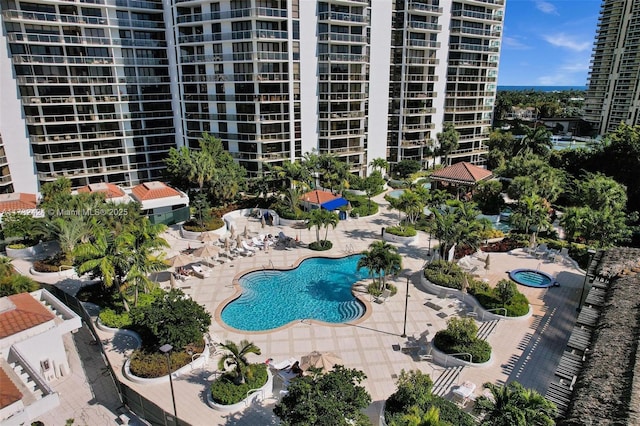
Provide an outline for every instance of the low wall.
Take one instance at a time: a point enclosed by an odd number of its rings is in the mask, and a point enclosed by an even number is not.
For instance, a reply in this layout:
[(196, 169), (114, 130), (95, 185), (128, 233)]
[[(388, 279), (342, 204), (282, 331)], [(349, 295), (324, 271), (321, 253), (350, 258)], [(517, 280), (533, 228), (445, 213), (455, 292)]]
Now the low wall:
[(27, 259), (32, 258), (39, 254), (43, 251), (42, 244), (43, 243), (39, 243), (33, 246), (20, 249), (14, 249), (7, 246), (5, 250), (6, 250), (6, 254), (8, 258), (15, 259)]
[(487, 367), (493, 364), (493, 348), (489, 360), (483, 363), (477, 363), (469, 362), (459, 358), (446, 354), (438, 349), (432, 344), (432, 353), (433, 361), (438, 364), (447, 367), (460, 366), (464, 367), (481, 368)]
[(411, 237), (407, 237), (399, 236), (385, 232), (382, 236), (382, 240), (407, 245), (418, 241), (419, 239), (419, 235), (417, 232), (415, 236)]
[(532, 308), (530, 304), (528, 314), (517, 317), (510, 317), (496, 314), (488, 311), (478, 302), (476, 298), (459, 290), (441, 286), (432, 283), (425, 278), (423, 272), (421, 272), (420, 281), (423, 288), (430, 293), (436, 295), (442, 295), (444, 291), (444, 296), (455, 295), (455, 297), (472, 307), (473, 311), (477, 313), (477, 319), (481, 321), (500, 320), (522, 320), (530, 318), (532, 314)]
[(182, 238), (192, 240), (198, 240), (202, 234), (209, 233), (215, 234), (221, 236), (226, 233), (227, 229), (226, 224), (215, 230), (206, 231), (202, 232), (198, 232), (188, 231), (184, 229), (182, 225), (180, 225), (180, 231)]
[(305, 220), (291, 219), (287, 219), (281, 218), (279, 219), (280, 225), (292, 227), (305, 226)]
[(272, 396), (273, 392), (273, 376), (270, 370), (267, 367), (267, 372), (268, 378), (266, 383), (260, 388), (249, 395), (249, 397), (235, 404), (229, 405), (223, 405), (214, 402), (212, 398), (210, 388), (206, 388), (206, 399), (209, 406), (215, 410), (225, 412), (233, 412), (241, 410), (247, 407), (255, 400), (260, 401)]
[[(235, 219), (242, 217), (249, 217), (256, 209), (252, 208), (250, 209), (242, 209), (233, 211), (226, 214), (222, 218), (226, 224), (226, 227), (229, 231), (233, 226), (237, 233), (243, 231), (236, 226)], [(269, 212), (273, 219), (273, 225), (277, 226), (281, 224), (281, 220), (278, 214), (274, 210), (268, 209), (257, 209), (262, 213)]]
[(29, 271), (32, 275), (36, 276), (45, 277), (71, 277), (77, 274), (73, 266), (66, 269), (62, 269), (58, 272), (41, 272), (37, 271), (32, 267), (30, 267)]

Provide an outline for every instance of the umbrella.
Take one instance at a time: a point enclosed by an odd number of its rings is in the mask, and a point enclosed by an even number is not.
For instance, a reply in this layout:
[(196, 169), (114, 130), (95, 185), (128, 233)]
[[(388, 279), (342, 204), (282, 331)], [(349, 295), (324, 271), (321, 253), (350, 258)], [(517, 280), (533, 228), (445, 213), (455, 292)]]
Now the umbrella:
[(467, 273), (463, 274), (463, 278), (461, 291), (464, 293), (466, 293), (469, 286), (468, 278), (467, 277)]
[(224, 242), (224, 249), (228, 252), (230, 249), (230, 245), (231, 243), (229, 238), (227, 237)]
[(193, 252), (194, 255), (200, 257), (210, 258), (215, 257), (219, 254), (219, 249), (216, 247), (209, 245), (204, 245)]
[(199, 241), (204, 242), (214, 242), (218, 241), (219, 237), (217, 234), (213, 233), (206, 232), (201, 234), (198, 238)]
[(176, 267), (184, 266), (192, 262), (193, 260), (192, 256), (183, 254), (178, 254), (166, 260), (166, 262), (169, 266)]
[(266, 224), (266, 221), (263, 215), (261, 218), (261, 224), (262, 228), (264, 228)]
[(535, 237), (535, 233), (532, 233), (530, 237), (530, 242), (529, 246), (531, 249), (535, 248), (536, 239)]
[(245, 224), (243, 235), (246, 239), (247, 238), (249, 234), (248, 230), (246, 225)]
[(490, 268), (490, 255), (488, 254), (485, 260), (485, 265), (484, 269), (487, 270), (491, 269)]
[(173, 272), (170, 276), (170, 287), (173, 288), (171, 289), (176, 288), (175, 278), (173, 274)]
[(239, 247), (241, 247), (242, 246), (242, 242), (243, 240), (241, 235), (238, 235), (236, 239), (237, 245)]
[(343, 360), (339, 357), (333, 353), (322, 353), (315, 351), (307, 355), (306, 355), (301, 358), (301, 369), (306, 371), (312, 368), (317, 368), (325, 372), (327, 372), (333, 369), (334, 365), (343, 365)]

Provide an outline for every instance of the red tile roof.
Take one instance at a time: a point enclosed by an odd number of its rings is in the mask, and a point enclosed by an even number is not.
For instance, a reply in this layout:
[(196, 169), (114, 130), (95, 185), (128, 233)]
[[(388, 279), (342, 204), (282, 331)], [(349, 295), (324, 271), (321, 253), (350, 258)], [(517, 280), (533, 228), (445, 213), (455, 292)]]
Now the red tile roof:
[(29, 293), (22, 293), (0, 299), (0, 339), (7, 337), (36, 326), (42, 324), (55, 318), (55, 316)]
[(0, 194), (0, 212), (5, 212), (25, 210), (35, 209), (37, 205), (36, 194), (20, 193), (8, 193), (6, 194)]
[(319, 190), (315, 190), (302, 195), (301, 199), (302, 201), (320, 205), (332, 200), (339, 198), (341, 198), (329, 192)]
[(123, 197), (125, 193), (121, 188), (114, 184), (101, 182), (92, 184), (82, 187), (77, 190), (78, 193), (105, 193), (106, 200), (107, 199)]
[(4, 370), (0, 367), (0, 410), (22, 399), (22, 394), (11, 380)]
[(463, 184), (474, 184), (483, 180), (491, 178), (494, 174), (489, 170), (485, 169), (466, 162), (460, 162), (444, 168), (433, 173), (430, 177), (432, 180), (449, 182)]
[(144, 183), (136, 186), (132, 190), (132, 195), (139, 201), (181, 196), (181, 193), (163, 183), (158, 181)]

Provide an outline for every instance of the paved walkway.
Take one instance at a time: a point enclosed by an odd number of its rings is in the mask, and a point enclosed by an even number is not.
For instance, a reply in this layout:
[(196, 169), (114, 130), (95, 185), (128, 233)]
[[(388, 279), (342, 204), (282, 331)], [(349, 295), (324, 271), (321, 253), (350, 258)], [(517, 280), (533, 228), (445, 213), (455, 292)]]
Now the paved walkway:
[[(533, 316), (525, 320), (501, 320), (487, 339), (493, 347), (493, 364), (483, 368), (464, 368), (458, 376), (442, 384), (442, 393), (449, 397), (456, 385), (468, 380), (477, 384), (476, 395), (482, 392), (481, 384), (485, 382), (503, 383), (514, 379), (544, 394), (565, 346), (576, 317), (575, 309), (582, 286), (583, 273), (570, 263), (552, 263), (535, 259), (519, 251), (511, 253), (492, 253), (490, 269), (479, 274), (493, 284), (506, 277), (506, 271), (518, 268), (537, 268), (556, 276), (561, 286), (548, 289), (520, 288), (528, 297), (533, 307)], [(281, 329), (265, 333), (242, 333), (227, 328), (218, 317), (213, 318), (211, 334), (222, 340), (251, 340), (262, 350), (262, 355), (249, 359), (254, 362), (262, 362), (268, 357), (277, 361), (293, 357), (299, 358), (313, 350), (336, 352), (344, 361), (346, 367), (363, 370), (367, 376), (365, 384), (374, 401), (367, 411), (372, 420), (377, 420), (383, 402), (396, 388), (395, 381), (401, 370), (420, 369), (436, 379), (444, 372), (442, 366), (419, 360), (398, 350), (408, 340), (402, 338), (405, 303), (405, 279), (400, 277), (395, 283), (399, 290), (397, 295), (382, 304), (368, 303), (373, 314), (360, 323), (329, 326), (312, 322), (297, 322)], [(278, 424), (272, 412), (276, 397), (257, 403), (239, 413), (226, 414), (210, 409), (203, 400), (210, 377), (217, 368), (213, 359), (201, 370), (197, 370), (174, 381), (177, 409), (180, 418), (192, 424), (263, 425)], [(318, 254), (302, 246), (291, 250), (274, 249), (217, 266), (211, 272), (211, 276), (204, 279), (193, 278), (179, 283), (190, 296), (213, 313), (235, 292), (231, 282), (246, 270), (290, 267), (303, 257)], [(429, 237), (421, 232), (416, 244), (398, 246), (403, 258), (403, 274), (412, 274), (409, 290), (406, 330), (407, 335), (416, 339), (426, 335), (429, 339), (440, 329), (445, 328), (446, 321), (441, 312), (424, 305), (426, 301), (436, 297), (423, 291), (419, 285), (419, 274), (427, 257)], [(340, 222), (335, 230), (330, 229), (328, 238), (335, 245), (327, 254), (338, 255), (365, 250), (371, 242), (380, 238), (381, 228), (397, 224), (397, 212), (388, 211), (380, 195), (374, 199), (382, 204), (377, 216)], [(267, 226), (263, 229), (260, 222), (249, 218), (241, 218), (236, 229), (243, 230), (245, 225), (251, 233), (270, 233), (276, 235), (281, 231), (306, 243), (315, 240), (315, 230), (300, 229), (283, 226)], [(129, 385), (170, 412), (172, 408), (169, 384), (147, 385)], [(108, 356), (118, 375), (131, 347), (113, 346), (113, 341), (107, 345)], [(196, 248), (202, 243), (180, 239), (173, 227), (166, 237), (171, 246), (168, 257), (188, 247)]]

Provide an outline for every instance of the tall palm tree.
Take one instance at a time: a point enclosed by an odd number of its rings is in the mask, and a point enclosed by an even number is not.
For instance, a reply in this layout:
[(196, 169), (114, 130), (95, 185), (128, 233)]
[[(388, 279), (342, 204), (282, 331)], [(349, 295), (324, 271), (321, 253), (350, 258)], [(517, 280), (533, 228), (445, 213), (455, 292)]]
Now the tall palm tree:
[(246, 376), (246, 371), (249, 364), (246, 357), (250, 353), (260, 355), (261, 351), (254, 343), (247, 340), (242, 340), (239, 345), (229, 340), (225, 343), (220, 345), (225, 352), (220, 359), (218, 364), (218, 368), (223, 371), (231, 367), (234, 372), (236, 383), (241, 384), (245, 382)]
[(413, 225), (423, 212), (424, 206), (419, 196), (414, 192), (410, 190), (405, 190), (400, 196), (398, 200), (398, 209), (404, 212), (407, 216), (407, 221)]
[(551, 133), (543, 126), (537, 126), (532, 128), (528, 127), (525, 130), (525, 136), (517, 142), (517, 154), (533, 153), (538, 155), (545, 156), (548, 154), (553, 145), (551, 141)]
[(438, 152), (442, 157), (442, 164), (448, 165), (448, 156), (454, 151), (458, 149), (459, 143), (459, 139), (460, 135), (455, 128), (454, 123), (446, 122), (443, 127), (443, 132), (437, 133), (436, 137), (439, 145)]
[(362, 256), (359, 260), (357, 266), (358, 270), (365, 268), (369, 269), (375, 284), (375, 276), (379, 276), (379, 291), (386, 289), (386, 280), (388, 276), (397, 275), (402, 267), (402, 259), (398, 252), (398, 248), (385, 241), (376, 241), (369, 245), (369, 250), (363, 252)]
[(64, 256), (66, 261), (73, 262), (73, 252), (77, 244), (81, 242), (87, 242), (93, 231), (93, 221), (85, 221), (83, 217), (79, 216), (62, 217), (58, 216), (51, 219), (46, 219), (37, 226), (46, 236), (55, 240), (58, 242), (60, 250)]
[(368, 164), (375, 170), (379, 170), (383, 175), (388, 171), (389, 163), (383, 158), (375, 158)]
[(551, 225), (549, 219), (549, 207), (548, 202), (536, 194), (522, 197), (517, 203), (511, 216), (511, 223), (519, 229), (527, 233), (532, 232), (532, 240), (535, 240), (536, 234), (540, 231), (548, 229)]
[(324, 240), (325, 242), (327, 239), (329, 226), (332, 226), (335, 230), (335, 228), (339, 222), (339, 218), (338, 214), (321, 208), (312, 210), (309, 219), (307, 223), (307, 229), (316, 228), (316, 241), (320, 244), (320, 228), (326, 228)]

